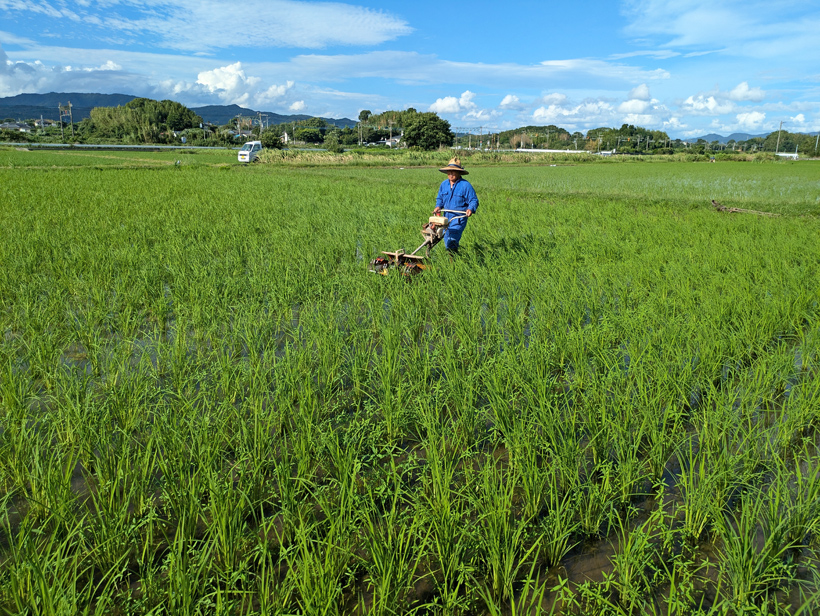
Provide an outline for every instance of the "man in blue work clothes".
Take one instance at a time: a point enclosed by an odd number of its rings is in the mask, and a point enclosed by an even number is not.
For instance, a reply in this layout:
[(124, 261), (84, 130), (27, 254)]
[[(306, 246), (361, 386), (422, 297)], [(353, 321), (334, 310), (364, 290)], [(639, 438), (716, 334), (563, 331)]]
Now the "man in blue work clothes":
[(462, 178), (469, 173), (462, 167), (459, 158), (452, 158), (448, 165), (438, 170), (447, 174), (448, 178), (441, 183), (436, 199), (436, 207), (433, 215), (441, 215), (442, 210), (452, 210), (457, 212), (443, 212), (450, 221), (444, 237), (445, 248), (451, 252), (458, 252), (459, 242), (467, 223), (467, 219), (475, 213), (479, 204), (475, 191), (470, 183)]

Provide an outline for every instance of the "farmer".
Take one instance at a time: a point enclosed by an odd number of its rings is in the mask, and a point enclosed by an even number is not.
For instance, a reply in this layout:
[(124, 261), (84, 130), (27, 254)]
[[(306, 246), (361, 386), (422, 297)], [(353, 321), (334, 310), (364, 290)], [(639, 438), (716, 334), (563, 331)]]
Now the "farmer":
[(433, 215), (441, 215), (442, 210), (452, 210), (465, 213), (444, 212), (444, 214), (450, 221), (444, 237), (445, 248), (451, 252), (458, 252), (459, 242), (467, 223), (467, 218), (475, 213), (479, 204), (475, 191), (470, 183), (462, 178), (469, 173), (462, 167), (459, 158), (451, 158), (448, 165), (438, 170), (447, 174), (448, 178), (441, 183), (436, 199), (436, 207)]

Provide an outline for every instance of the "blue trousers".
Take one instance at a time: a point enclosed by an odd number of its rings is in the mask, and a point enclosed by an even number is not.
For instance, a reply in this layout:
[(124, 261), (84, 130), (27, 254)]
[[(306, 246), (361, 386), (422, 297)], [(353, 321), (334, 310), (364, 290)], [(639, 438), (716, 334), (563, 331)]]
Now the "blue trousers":
[(445, 233), (444, 240), (445, 248), (449, 251), (458, 251), (460, 239), (466, 226), (466, 222), (464, 225), (456, 227), (452, 226), (448, 227)]

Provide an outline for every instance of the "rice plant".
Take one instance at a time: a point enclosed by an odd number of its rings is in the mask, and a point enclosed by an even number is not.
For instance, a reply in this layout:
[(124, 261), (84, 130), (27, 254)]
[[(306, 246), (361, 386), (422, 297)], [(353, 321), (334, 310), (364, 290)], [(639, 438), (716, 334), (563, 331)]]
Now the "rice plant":
[[(708, 613), (762, 611), (795, 615), (816, 612), (820, 401), (820, 260), (814, 163), (699, 165), (689, 162), (549, 166), (487, 154), (469, 161), (482, 202), (456, 258), (435, 251), (422, 277), (370, 276), (366, 263), (382, 250), (412, 247), (430, 210), (442, 153), (378, 156), (285, 153), (267, 164), (241, 168), (214, 156), (189, 155), (177, 166), (165, 154), (7, 152), (0, 173), (0, 590), (0, 613), (448, 614)], [(714, 212), (708, 199), (781, 214), (778, 218)], [(590, 581), (579, 563), (603, 563)]]

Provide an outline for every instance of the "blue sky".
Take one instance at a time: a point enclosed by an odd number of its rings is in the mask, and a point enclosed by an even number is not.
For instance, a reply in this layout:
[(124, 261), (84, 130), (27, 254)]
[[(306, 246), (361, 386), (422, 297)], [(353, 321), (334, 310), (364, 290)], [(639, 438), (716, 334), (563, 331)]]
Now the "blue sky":
[(363, 108), (374, 112), (411, 107), (437, 112), (455, 127), (482, 127), (485, 131), (551, 123), (578, 131), (627, 123), (665, 131), (674, 137), (736, 132), (765, 133), (783, 127), (794, 132), (820, 131), (820, 1), (655, 0), (462, 2), (313, 2), (294, 0), (246, 0), (238, 3), (215, 0), (0, 0), (0, 96), (49, 91), (119, 93), (177, 100), (189, 106), (233, 103), (265, 111), (356, 118)]

